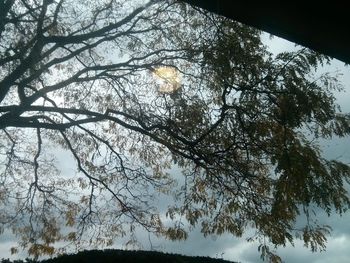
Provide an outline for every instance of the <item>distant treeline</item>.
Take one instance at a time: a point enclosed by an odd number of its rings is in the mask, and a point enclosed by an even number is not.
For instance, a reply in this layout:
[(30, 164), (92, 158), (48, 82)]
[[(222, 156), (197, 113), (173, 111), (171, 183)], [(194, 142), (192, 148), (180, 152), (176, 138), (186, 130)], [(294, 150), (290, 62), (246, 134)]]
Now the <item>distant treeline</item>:
[[(89, 251), (83, 251), (76, 254), (64, 255), (55, 258), (43, 260), (37, 262), (43, 263), (93, 263), (97, 262), (112, 263), (126, 263), (124, 262), (131, 263), (200, 263), (233, 263), (233, 262), (221, 259), (216, 258), (202, 257), (194, 257), (186, 256), (175, 254), (171, 254), (152, 251), (136, 251), (114, 250), (91, 250)], [(12, 261), (8, 259), (2, 259), (0, 263), (32, 263), (36, 262), (30, 259), (20, 260), (16, 260)]]

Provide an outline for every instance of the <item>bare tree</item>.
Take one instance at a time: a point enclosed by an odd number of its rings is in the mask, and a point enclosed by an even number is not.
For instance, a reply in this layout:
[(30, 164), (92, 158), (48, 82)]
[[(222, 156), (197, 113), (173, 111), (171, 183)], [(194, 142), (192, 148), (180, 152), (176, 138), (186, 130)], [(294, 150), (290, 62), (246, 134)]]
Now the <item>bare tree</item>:
[[(139, 3), (135, 1), (111, 0), (100, 1), (52, 0), (6, 0), (1, 2), (0, 17), (0, 102), (1, 152), (0, 201), (2, 212), (0, 219), (2, 229), (10, 227), (19, 238), (20, 246), (34, 256), (60, 251), (53, 246), (60, 241), (72, 242), (79, 247), (111, 245), (116, 237), (134, 233), (137, 226), (142, 226), (148, 231), (174, 239), (184, 239), (188, 235), (176, 217), (183, 216), (190, 225), (200, 225), (204, 234), (229, 232), (239, 237), (249, 226), (257, 229), (253, 239), (260, 239), (262, 256), (274, 261), (281, 260), (269, 250), (268, 244), (279, 246), (300, 237), (313, 251), (325, 248), (325, 237), (330, 228), (318, 224), (312, 214), (312, 207), (319, 207), (329, 214), (333, 211), (341, 214), (350, 203), (344, 184), (349, 182), (350, 167), (340, 162), (324, 159), (316, 142), (302, 132), (308, 129), (315, 138), (348, 135), (350, 131), (348, 115), (339, 113), (332, 91), (341, 87), (336, 78), (328, 74), (315, 78), (312, 72), (330, 59), (307, 49), (272, 56), (261, 42), (259, 31), (175, 1)], [(157, 194), (175, 194), (178, 202), (167, 210), (167, 216), (175, 221), (173, 226), (165, 226), (153, 201)], [(64, 149), (77, 162), (76, 174), (61, 174), (54, 155), (56, 148)], [(168, 169), (175, 164), (181, 169), (185, 179), (183, 185), (175, 187), (176, 178)], [(305, 215), (307, 223), (302, 229), (294, 227), (298, 215)]]

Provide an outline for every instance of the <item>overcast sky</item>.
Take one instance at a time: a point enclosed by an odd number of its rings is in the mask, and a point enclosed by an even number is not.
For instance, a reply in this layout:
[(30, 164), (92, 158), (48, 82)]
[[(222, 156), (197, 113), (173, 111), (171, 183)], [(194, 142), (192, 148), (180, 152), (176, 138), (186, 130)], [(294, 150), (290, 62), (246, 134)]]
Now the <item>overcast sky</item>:
[[(244, 238), (236, 238), (229, 235), (219, 236), (204, 238), (199, 231), (195, 231), (189, 234), (188, 240), (184, 242), (169, 242), (157, 240), (153, 240), (152, 244), (154, 248), (164, 251), (189, 255), (199, 255), (223, 258), (229, 260), (245, 263), (250, 263), (263, 262), (257, 249), (258, 243), (247, 243)], [(286, 263), (306, 262), (315, 263), (327, 263), (331, 262), (344, 263), (350, 262), (350, 211), (342, 216), (334, 215), (329, 217), (323, 212), (318, 214), (319, 223), (330, 225), (333, 230), (328, 239), (326, 251), (322, 252), (313, 253), (308, 249), (304, 247), (302, 241), (296, 241), (295, 247), (289, 246), (276, 250)], [(334, 72), (338, 71), (342, 73), (341, 80), (344, 86), (344, 91), (336, 94), (338, 102), (344, 112), (350, 112), (350, 67), (337, 60), (333, 60), (330, 66), (326, 66), (320, 71), (325, 71)], [(331, 140), (322, 142), (322, 145), (325, 157), (340, 160), (346, 163), (350, 163), (350, 138), (344, 138), (342, 139), (334, 138)], [(276, 37), (274, 37), (271, 41), (267, 35), (264, 39), (269, 46), (272, 52), (276, 53), (295, 48), (295, 44)], [(145, 249), (149, 249), (150, 245), (146, 234), (143, 238)]]
[[(206, 256), (223, 258), (229, 260), (245, 263), (250, 263), (263, 262), (257, 249), (258, 243), (247, 243), (245, 238), (236, 238), (229, 235), (215, 236), (204, 238), (198, 229), (190, 233), (188, 240), (179, 242), (169, 242), (151, 237), (151, 245), (147, 234), (140, 232), (140, 238), (143, 242), (145, 250), (151, 249), (194, 256)], [(313, 253), (308, 249), (303, 246), (303, 242), (299, 241), (295, 241), (295, 246), (289, 246), (276, 250), (286, 263), (306, 262), (315, 263), (327, 263), (331, 262), (344, 263), (350, 262), (350, 211), (342, 216), (336, 215), (329, 217), (323, 212), (318, 213), (319, 223), (331, 226), (333, 230), (328, 239), (326, 251), (322, 252)], [(333, 60), (331, 65), (325, 67), (319, 71), (338, 72), (342, 73), (341, 80), (344, 86), (344, 91), (336, 94), (338, 102), (344, 112), (350, 112), (350, 67), (337, 60)], [(350, 164), (350, 138), (334, 138), (331, 140), (322, 142), (322, 147), (324, 152), (324, 156), (331, 159), (337, 159)], [(274, 37), (271, 41), (267, 35), (264, 40), (269, 46), (273, 53), (277, 53), (295, 48), (295, 44), (276, 37)]]
[[(217, 257), (239, 262), (250, 263), (261, 262), (260, 255), (257, 250), (257, 243), (247, 243), (244, 238), (236, 238), (229, 235), (215, 236), (204, 238), (198, 230), (194, 230), (189, 236), (188, 240), (180, 242), (171, 242), (156, 238), (143, 232), (139, 232), (139, 238), (144, 250), (148, 250), (152, 249), (167, 252), (178, 253), (193, 256), (204, 256)], [(350, 213), (345, 214), (341, 217), (337, 216), (328, 217), (321, 213), (319, 215), (320, 222), (330, 225), (333, 229), (332, 235), (328, 239), (327, 251), (320, 253), (312, 253), (304, 247), (301, 242), (296, 242), (295, 247), (289, 246), (278, 250), (279, 255), (288, 263), (301, 262), (324, 263), (329, 262), (348, 263), (350, 259)], [(339, 102), (344, 112), (350, 112), (350, 67), (345, 67), (344, 63), (334, 60), (331, 65), (321, 70), (332, 71), (340, 71), (343, 73), (342, 80), (345, 88), (344, 92), (336, 94)], [(323, 142), (324, 155), (329, 158), (336, 158), (350, 164), (350, 138), (345, 139), (335, 139)], [(12, 257), (9, 252), (10, 247), (15, 245), (13, 237), (9, 234), (5, 232), (0, 238), (0, 258)], [(275, 37), (269, 41), (267, 36), (265, 41), (269, 44), (271, 51), (278, 52), (294, 48), (294, 44)], [(64, 160), (65, 153), (63, 151), (57, 153), (61, 159), (63, 172), (69, 172), (75, 169), (69, 165), (73, 163)], [(22, 258), (25, 254), (18, 254), (15, 258)]]

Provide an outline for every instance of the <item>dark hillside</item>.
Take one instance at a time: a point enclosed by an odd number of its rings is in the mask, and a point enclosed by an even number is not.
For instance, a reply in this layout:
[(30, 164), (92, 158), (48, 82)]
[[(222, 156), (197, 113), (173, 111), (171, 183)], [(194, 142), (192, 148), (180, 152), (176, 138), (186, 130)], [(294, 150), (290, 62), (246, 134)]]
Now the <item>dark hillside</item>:
[[(63, 255), (56, 258), (39, 261), (42, 263), (90, 263), (100, 262), (107, 263), (140, 263), (138, 262), (147, 263), (214, 263), (234, 263), (226, 260), (206, 257), (194, 257), (186, 256), (175, 254), (171, 254), (152, 251), (136, 251), (114, 250), (92, 250), (80, 252), (76, 254), (67, 255)], [(12, 263), (12, 262), (8, 260), (3, 259), (0, 263)], [(16, 260), (13, 263), (23, 263), (27, 261), (20, 261)]]

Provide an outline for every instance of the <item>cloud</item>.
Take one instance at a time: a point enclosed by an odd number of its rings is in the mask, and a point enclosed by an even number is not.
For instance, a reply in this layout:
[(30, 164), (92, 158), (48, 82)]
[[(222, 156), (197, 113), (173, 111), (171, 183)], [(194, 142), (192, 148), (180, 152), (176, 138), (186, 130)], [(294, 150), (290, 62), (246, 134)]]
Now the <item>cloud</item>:
[(341, 235), (339, 236), (332, 237), (328, 239), (327, 251), (313, 253), (309, 250), (304, 247), (301, 241), (296, 242), (295, 248), (290, 246), (279, 250), (281, 256), (282, 256), (286, 263), (308, 262), (313, 263), (326, 263), (330, 262), (345, 263), (349, 262), (350, 254), (349, 248), (350, 246), (350, 235)]
[(18, 246), (16, 237), (10, 232), (10, 231), (6, 230), (0, 235), (0, 259), (5, 258), (9, 258), (13, 260), (16, 259), (23, 259), (27, 256), (25, 252), (19, 251), (17, 254), (13, 255), (12, 255), (10, 250), (12, 247), (16, 247)]

